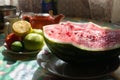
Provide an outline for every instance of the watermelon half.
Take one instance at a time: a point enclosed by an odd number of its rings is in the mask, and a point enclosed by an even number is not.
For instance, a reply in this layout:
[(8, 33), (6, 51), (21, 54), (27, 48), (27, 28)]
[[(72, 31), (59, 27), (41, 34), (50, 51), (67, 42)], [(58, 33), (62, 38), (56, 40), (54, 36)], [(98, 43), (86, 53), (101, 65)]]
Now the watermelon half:
[(81, 23), (66, 22), (64, 23), (56, 24), (44, 26), (43, 28), (44, 36), (46, 44), (52, 53), (58, 57), (59, 58), (65, 61), (70, 62), (86, 62), (96, 60), (101, 60), (118, 56), (120, 52), (120, 29), (114, 29), (106, 27), (102, 27), (96, 24), (91, 22)]

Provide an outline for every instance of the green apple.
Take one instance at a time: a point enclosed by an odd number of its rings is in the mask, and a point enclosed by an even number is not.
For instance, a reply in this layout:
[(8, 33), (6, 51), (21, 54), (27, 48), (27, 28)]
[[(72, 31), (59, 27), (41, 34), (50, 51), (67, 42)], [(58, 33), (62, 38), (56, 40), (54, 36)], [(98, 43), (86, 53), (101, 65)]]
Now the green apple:
[(24, 38), (23, 42), (24, 44), (24, 48), (29, 51), (33, 51), (42, 49), (42, 48), (44, 44), (44, 39), (42, 35), (35, 33), (31, 33), (27, 34)]

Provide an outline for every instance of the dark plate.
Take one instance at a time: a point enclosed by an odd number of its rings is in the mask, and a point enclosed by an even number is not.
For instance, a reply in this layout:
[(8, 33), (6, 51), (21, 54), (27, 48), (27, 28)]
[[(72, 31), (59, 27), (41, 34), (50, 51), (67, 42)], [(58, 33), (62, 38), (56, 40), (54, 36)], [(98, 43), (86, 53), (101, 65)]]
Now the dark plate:
[(65, 62), (51, 54), (47, 50), (43, 49), (44, 50), (41, 50), (37, 56), (37, 61), (40, 67), (44, 68), (46, 70), (54, 75), (65, 78), (76, 79), (86, 79), (97, 78), (102, 77), (109, 74), (114, 71), (119, 67), (119, 59), (118, 57), (114, 57), (110, 59), (107, 59), (103, 61), (94, 61), (87, 63), (72, 64), (68, 63)]
[(11, 50), (7, 49), (8, 48), (4, 45), (3, 47), (4, 49), (2, 53), (4, 56), (5, 57), (9, 59), (16, 60), (27, 60), (36, 59), (36, 57), (40, 50), (27, 52), (28, 51), (19, 52), (15, 52)]

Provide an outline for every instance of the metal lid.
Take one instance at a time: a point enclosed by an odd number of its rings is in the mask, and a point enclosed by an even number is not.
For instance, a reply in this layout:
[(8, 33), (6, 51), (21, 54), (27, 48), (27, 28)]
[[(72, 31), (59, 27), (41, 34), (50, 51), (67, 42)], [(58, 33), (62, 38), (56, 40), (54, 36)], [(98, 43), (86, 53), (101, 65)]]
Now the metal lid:
[(4, 6), (0, 6), (0, 11), (12, 10), (16, 10), (16, 6), (8, 5), (2, 5)]

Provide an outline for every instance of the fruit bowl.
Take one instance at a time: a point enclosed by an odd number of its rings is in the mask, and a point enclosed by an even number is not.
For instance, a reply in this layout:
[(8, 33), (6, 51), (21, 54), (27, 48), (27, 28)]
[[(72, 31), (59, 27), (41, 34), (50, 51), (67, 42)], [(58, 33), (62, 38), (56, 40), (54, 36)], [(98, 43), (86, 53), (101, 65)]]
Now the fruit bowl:
[(29, 51), (17, 52), (11, 50), (7, 48), (7, 47), (5, 43), (4, 45), (3, 48), (4, 46), (4, 51), (1, 53), (5, 56), (4, 57), (14, 60), (29, 60), (36, 59), (36, 57), (40, 50), (33, 51)]

